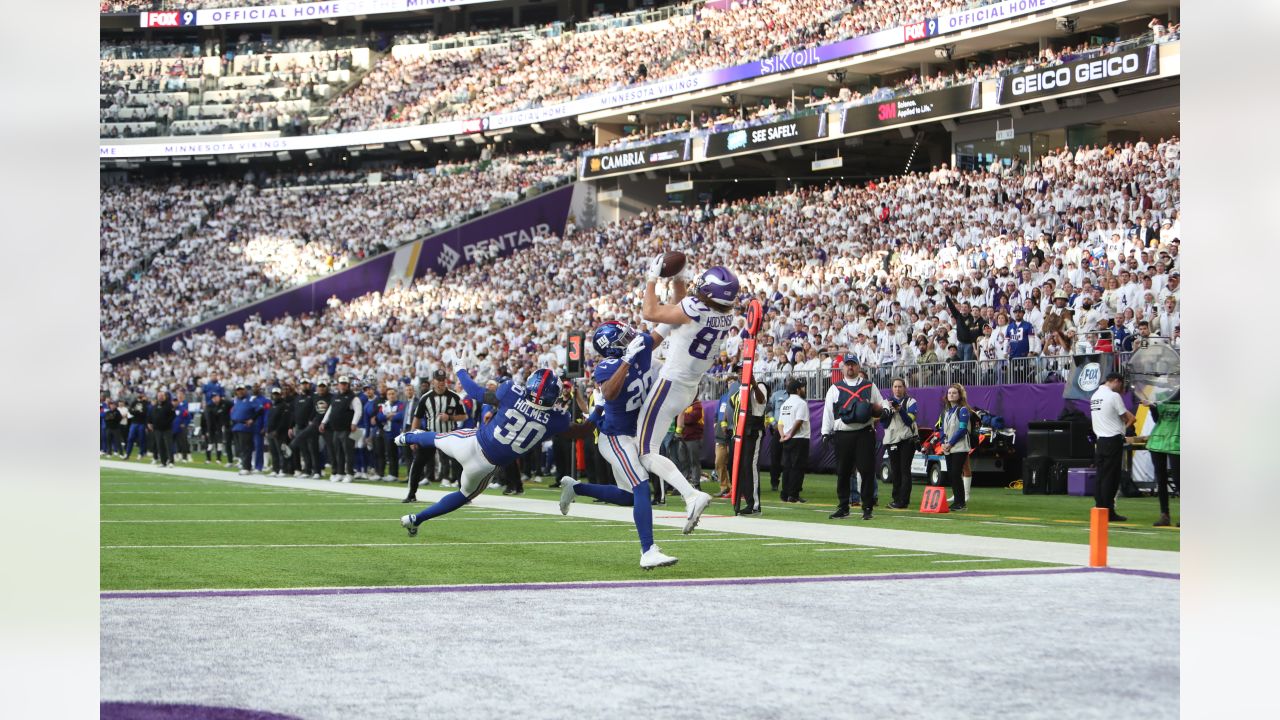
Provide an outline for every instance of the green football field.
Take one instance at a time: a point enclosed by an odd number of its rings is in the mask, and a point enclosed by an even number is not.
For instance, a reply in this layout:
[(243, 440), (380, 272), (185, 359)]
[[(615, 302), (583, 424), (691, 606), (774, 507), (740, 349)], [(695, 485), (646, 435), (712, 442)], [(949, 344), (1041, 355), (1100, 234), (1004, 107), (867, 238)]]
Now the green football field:
[[(103, 590), (441, 584), (884, 573), (1039, 566), (1035, 562), (916, 552), (705, 531), (686, 536), (677, 528), (655, 527), (656, 542), (681, 562), (650, 574), (638, 569), (639, 546), (631, 523), (469, 506), (424, 526), (418, 537), (409, 539), (397, 522), (408, 507), (395, 500), (108, 469), (101, 470), (101, 586)], [(976, 489), (971, 507), (986, 511), (937, 517), (878, 509), (874, 526), (956, 534), (1087, 543), (1085, 517), (1090, 503), (1086, 498), (1036, 497), (1001, 489)], [(1122, 505), (1133, 521), (1110, 530), (1113, 546), (1177, 550), (1179, 532), (1150, 527), (1156, 501), (1142, 498)], [(765, 517), (801, 522), (862, 523), (857, 519), (829, 521), (834, 490), (831, 476), (806, 478), (807, 505), (780, 504), (766, 490)], [(557, 500), (560, 491), (528, 484), (525, 498)], [(683, 515), (683, 502), (674, 497), (668, 507), (655, 506), (656, 517)], [(728, 504), (718, 500), (707, 514), (728, 514)]]

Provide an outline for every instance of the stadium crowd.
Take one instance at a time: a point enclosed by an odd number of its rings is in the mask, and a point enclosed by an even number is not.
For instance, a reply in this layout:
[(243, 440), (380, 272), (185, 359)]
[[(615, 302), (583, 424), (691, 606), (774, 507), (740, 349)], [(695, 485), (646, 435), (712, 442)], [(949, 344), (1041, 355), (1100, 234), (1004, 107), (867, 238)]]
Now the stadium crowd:
[[(568, 101), (580, 96), (699, 71), (738, 64), (800, 48), (864, 34), (980, 4), (961, 0), (864, 0), (858, 4), (833, 4), (822, 0), (780, 0), (776, 2), (735, 4), (721, 10), (700, 5), (695, 11), (648, 24), (544, 37), (528, 37), (527, 28), (511, 32), (510, 42), (481, 48), (459, 48), (411, 58), (383, 57), (357, 87), (333, 101), (327, 123), (295, 129), (313, 133), (348, 132), (513, 111)], [(196, 131), (225, 131), (237, 128), (195, 127)], [(261, 124), (248, 123), (244, 129), (261, 129)]]
[(1153, 29), (1136, 37), (1096, 43), (1089, 42), (1042, 50), (1038, 56), (1017, 60), (1003, 58), (984, 64), (974, 63), (924, 76), (913, 74), (891, 85), (869, 87), (864, 91), (846, 86), (829, 95), (824, 88), (815, 88), (808, 97), (765, 98), (759, 103), (725, 108), (715, 112), (702, 111), (696, 116), (630, 127), (626, 135), (609, 141), (608, 148), (623, 147), (657, 138), (668, 139), (679, 132), (703, 130), (718, 131), (774, 122), (792, 116), (822, 109), (861, 106), (996, 78), (1117, 53), (1129, 48), (1154, 43), (1172, 42), (1180, 39), (1181, 24), (1173, 23), (1168, 27), (1153, 25)]
[[(705, 207), (666, 209), (597, 228), (570, 229), (566, 238), (541, 237), (526, 251), (343, 303), (314, 315), (248, 322), (225, 332), (184, 335), (166, 352), (102, 368), (102, 388), (114, 397), (136, 389), (190, 387), (200, 377), (270, 386), (288, 378), (345, 375), (395, 387), (464, 359), (483, 378), (523, 376), (537, 366), (564, 367), (566, 332), (613, 318), (639, 325), (639, 287), (647, 259), (664, 249), (686, 249), (699, 267), (720, 264), (735, 269), (745, 288), (768, 304), (759, 371), (769, 374), (822, 373), (836, 354), (854, 354), (869, 366), (897, 369), (939, 362), (1061, 356), (1078, 349), (1122, 350), (1133, 335), (1160, 335), (1180, 344), (1180, 144), (1174, 139), (1052, 151), (1023, 172), (961, 172), (945, 167), (856, 186), (834, 184)], [(117, 338), (136, 333), (133, 316), (104, 306), (103, 332)], [(730, 371), (740, 342), (730, 336), (719, 369)], [(202, 257), (187, 276), (209, 270)]]
[(560, 153), (525, 153), (466, 163), (444, 163), (428, 169), (402, 167), (388, 168), (379, 184), (368, 183), (368, 173), (278, 174), (245, 182), (209, 181), (172, 188), (170, 182), (104, 187), (101, 200), (102, 264), (101, 307), (103, 348), (109, 354), (349, 265), (378, 252), (443, 229), (574, 178), (574, 156)]

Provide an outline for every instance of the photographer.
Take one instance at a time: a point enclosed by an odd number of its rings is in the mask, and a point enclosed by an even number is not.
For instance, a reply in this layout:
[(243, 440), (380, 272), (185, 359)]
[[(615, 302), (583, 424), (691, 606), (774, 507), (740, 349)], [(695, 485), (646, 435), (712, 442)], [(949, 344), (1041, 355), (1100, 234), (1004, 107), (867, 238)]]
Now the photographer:
[[(834, 441), (836, 465), (838, 508), (829, 517), (834, 520), (849, 517), (851, 506), (861, 505), (863, 509), (863, 520), (870, 520), (875, 502), (875, 463), (876, 455), (874, 422), (883, 410), (883, 398), (878, 389), (865, 375), (859, 360), (849, 355), (842, 363), (843, 379), (832, 384), (825, 396), (823, 405), (822, 438)], [(860, 478), (860, 491), (851, 488), (851, 481), (855, 468)]]
[(918, 444), (917, 415), (917, 401), (908, 396), (906, 381), (896, 377), (892, 382), (892, 397), (881, 415), (881, 422), (885, 429), (883, 443), (888, 451), (886, 460), (893, 489), (893, 501), (887, 506), (892, 509), (907, 509), (910, 505), (912, 483), (911, 464)]

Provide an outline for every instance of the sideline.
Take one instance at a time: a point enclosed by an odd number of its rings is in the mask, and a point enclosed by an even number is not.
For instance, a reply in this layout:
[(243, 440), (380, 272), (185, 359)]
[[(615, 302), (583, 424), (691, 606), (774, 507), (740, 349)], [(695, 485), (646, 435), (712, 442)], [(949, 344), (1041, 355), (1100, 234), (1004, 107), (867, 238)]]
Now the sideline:
[[(785, 539), (880, 547), (892, 549), (1051, 563), (1075, 566), (1088, 566), (1088, 545), (1077, 544), (876, 528), (862, 526), (792, 522), (754, 517), (704, 515), (695, 534), (705, 531), (747, 534)], [(399, 500), (403, 491), (399, 485), (382, 486), (295, 478), (272, 478), (258, 475), (244, 476), (228, 471), (180, 468), (163, 468), (102, 459), (101, 468), (201, 479), (215, 480), (266, 487), (295, 489)], [(1172, 551), (1109, 547), (1108, 558), (1110, 568), (1177, 574), (1180, 570), (1180, 553)], [(550, 500), (484, 494), (472, 502), (471, 506), (559, 516), (558, 502)], [(569, 517), (631, 522), (633, 512), (628, 508), (591, 503), (574, 503)], [(423, 505), (440, 500), (447, 493), (423, 488), (418, 491)], [(683, 517), (654, 517), (654, 526), (683, 527)]]

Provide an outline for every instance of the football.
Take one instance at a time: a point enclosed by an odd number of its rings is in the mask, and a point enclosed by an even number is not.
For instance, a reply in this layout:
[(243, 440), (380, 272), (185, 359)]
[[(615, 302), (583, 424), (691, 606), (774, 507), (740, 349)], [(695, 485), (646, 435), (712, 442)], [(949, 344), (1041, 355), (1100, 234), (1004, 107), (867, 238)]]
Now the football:
[(664, 278), (670, 278), (681, 272), (685, 267), (687, 260), (685, 253), (676, 251), (670, 251), (663, 254), (662, 268), (660, 275)]

